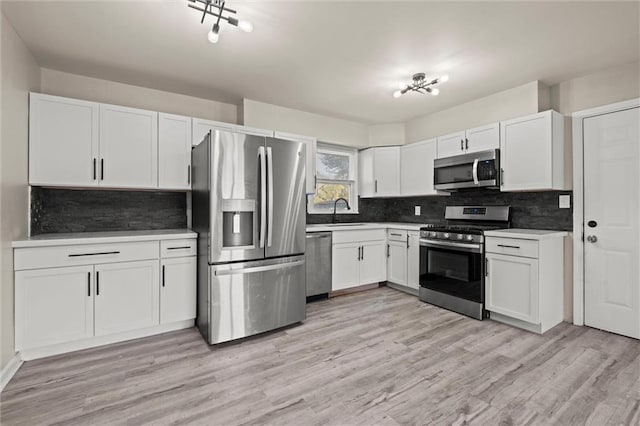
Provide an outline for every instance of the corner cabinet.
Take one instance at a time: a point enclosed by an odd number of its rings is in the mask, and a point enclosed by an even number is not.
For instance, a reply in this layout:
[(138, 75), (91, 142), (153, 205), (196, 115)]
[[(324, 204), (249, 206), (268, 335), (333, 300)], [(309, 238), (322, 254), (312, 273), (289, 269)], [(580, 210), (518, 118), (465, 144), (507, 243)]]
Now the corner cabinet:
[(340, 231), (333, 231), (332, 242), (332, 291), (341, 290), (385, 281), (387, 273), (386, 266), (386, 234), (384, 228), (374, 230)]
[(439, 195), (440, 193), (434, 189), (434, 161), (437, 157), (437, 139), (432, 139), (406, 145), (400, 147), (400, 195), (406, 196)]
[(30, 93), (29, 140), (29, 185), (74, 186), (91, 187), (99, 185), (98, 167), (99, 149), (99, 103), (58, 97), (35, 93)]
[(491, 314), (492, 319), (532, 331), (538, 333), (543, 333), (563, 321), (563, 296), (564, 292), (563, 253), (563, 232), (557, 232), (558, 237), (538, 240), (534, 239), (487, 236), (485, 244), (486, 255), (485, 280), (485, 307)]
[(502, 170), (501, 185), (501, 191), (522, 191), (555, 190), (567, 189), (564, 177), (564, 118), (560, 113), (552, 110), (540, 113), (501, 122), (500, 160)]
[(15, 350), (26, 360), (164, 332), (192, 326), (196, 313), (196, 240), (194, 234), (186, 233), (184, 239), (114, 242), (114, 238), (108, 237), (109, 243), (92, 242), (88, 237), (85, 244), (76, 243), (82, 236), (75, 238), (73, 244), (65, 245), (63, 240), (56, 240), (55, 245), (32, 245), (14, 248), (15, 289)]
[(364, 149), (359, 152), (358, 160), (359, 186), (359, 195), (364, 198), (392, 196), (396, 196), (400, 195), (400, 146), (393, 146), (391, 147), (380, 147)]
[(314, 194), (316, 190), (316, 162), (317, 142), (316, 138), (275, 131), (274, 137), (277, 138), (299, 142), (303, 142), (305, 144), (306, 152), (306, 194)]

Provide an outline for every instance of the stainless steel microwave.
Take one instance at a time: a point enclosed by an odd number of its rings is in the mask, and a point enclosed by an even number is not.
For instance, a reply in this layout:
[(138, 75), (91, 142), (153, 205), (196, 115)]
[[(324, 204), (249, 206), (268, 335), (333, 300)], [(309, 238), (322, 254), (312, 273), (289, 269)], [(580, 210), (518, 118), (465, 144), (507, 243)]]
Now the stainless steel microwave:
[(500, 166), (499, 162), (500, 155), (498, 149), (490, 150), (467, 154), (453, 156), (434, 160), (434, 186), (436, 190), (451, 191), (456, 191), (462, 189), (483, 188), (500, 189)]

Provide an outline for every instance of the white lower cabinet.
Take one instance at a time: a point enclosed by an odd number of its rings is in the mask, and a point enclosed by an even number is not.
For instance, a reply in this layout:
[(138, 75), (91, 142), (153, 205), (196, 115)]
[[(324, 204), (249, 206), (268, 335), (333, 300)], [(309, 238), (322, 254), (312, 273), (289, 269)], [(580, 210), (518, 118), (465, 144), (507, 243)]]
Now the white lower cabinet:
[[(564, 233), (558, 232), (559, 237), (548, 238), (539, 240), (533, 239), (500, 237), (488, 235), (492, 232), (499, 233), (504, 231), (488, 231), (485, 243), (486, 256), (485, 281), (485, 306), (493, 319), (539, 333), (543, 333), (563, 321), (563, 304), (564, 284), (563, 259), (564, 249), (562, 237)], [(505, 231), (507, 236), (509, 231)]]
[(195, 318), (196, 314), (196, 295), (197, 291), (196, 278), (196, 256), (162, 259), (161, 272), (160, 303), (160, 322), (163, 324)]
[(340, 290), (385, 281), (387, 273), (386, 262), (386, 237), (384, 229), (362, 231), (333, 231), (332, 262), (332, 291)]
[(92, 265), (19, 271), (15, 275), (15, 319), (16, 323), (15, 344), (17, 350), (46, 346), (93, 336), (93, 287), (94, 269)]
[(133, 330), (153, 326), (159, 324), (159, 311), (158, 260), (147, 260), (149, 261), (129, 262), (99, 265), (95, 266), (96, 281), (95, 302), (95, 335), (97, 336)]
[(487, 263), (487, 309), (491, 311), (534, 324), (538, 323), (538, 260), (529, 258), (490, 253), (486, 253)]
[(389, 229), (388, 234), (387, 271), (387, 281), (393, 284), (405, 287), (415, 291), (408, 291), (413, 294), (418, 290), (419, 284), (420, 267), (419, 248), (419, 231), (410, 231), (394, 229)]
[(104, 244), (99, 241), (65, 245), (63, 240), (56, 240), (59, 246), (31, 246), (14, 249), (15, 283), (15, 350), (20, 351), (23, 359), (27, 360), (41, 357), (191, 326), (196, 315), (196, 271), (195, 238), (185, 237), (179, 240), (136, 241)]

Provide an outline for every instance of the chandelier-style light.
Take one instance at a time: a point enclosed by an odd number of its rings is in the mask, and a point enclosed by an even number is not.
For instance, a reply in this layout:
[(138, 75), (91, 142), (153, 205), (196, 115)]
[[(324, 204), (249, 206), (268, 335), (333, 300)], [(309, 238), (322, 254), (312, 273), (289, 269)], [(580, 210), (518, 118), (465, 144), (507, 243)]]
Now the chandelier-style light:
[[(207, 14), (214, 16), (216, 20), (208, 34), (208, 40), (212, 43), (217, 43), (219, 39), (220, 24), (221, 20), (225, 20), (230, 24), (237, 27), (246, 32), (253, 32), (253, 26), (250, 22), (239, 20), (229, 14), (235, 14), (238, 12), (225, 6), (226, 2), (223, 0), (186, 0), (189, 2), (188, 7), (203, 12), (201, 20), (201, 23), (203, 23)], [(201, 7), (196, 4), (200, 3), (205, 6)], [(227, 16), (223, 15), (227, 12)]]
[(398, 98), (409, 91), (414, 91), (423, 94), (430, 94), (436, 97), (439, 93), (439, 89), (435, 85), (446, 82), (449, 79), (447, 75), (435, 78), (427, 78), (425, 73), (417, 73), (412, 76), (413, 82), (410, 84), (401, 84), (399, 89), (393, 93), (394, 98)]

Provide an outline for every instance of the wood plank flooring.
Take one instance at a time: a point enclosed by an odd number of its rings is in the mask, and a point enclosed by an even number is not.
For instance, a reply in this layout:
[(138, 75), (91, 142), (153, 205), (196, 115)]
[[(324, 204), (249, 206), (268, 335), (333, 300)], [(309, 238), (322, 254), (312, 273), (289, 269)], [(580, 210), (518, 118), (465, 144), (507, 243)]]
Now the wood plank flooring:
[(222, 347), (208, 347), (194, 328), (192, 329), (25, 363), (1, 395), (0, 418), (2, 425), (68, 424), (77, 425), (114, 424), (200, 424), (223, 425), (265, 424), (318, 425), (476, 424), (485, 425), (574, 425), (640, 424), (640, 341), (592, 329), (562, 323), (542, 337), (492, 321), (478, 321), (420, 302), (418, 298), (384, 287), (308, 305), (308, 315), (305, 324)]

